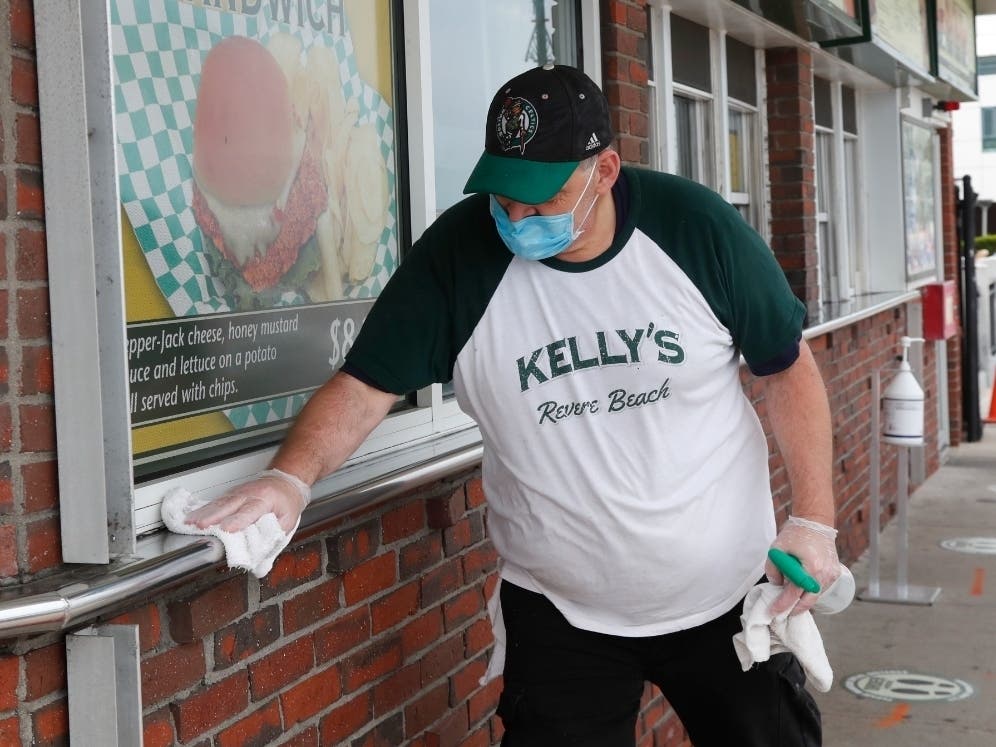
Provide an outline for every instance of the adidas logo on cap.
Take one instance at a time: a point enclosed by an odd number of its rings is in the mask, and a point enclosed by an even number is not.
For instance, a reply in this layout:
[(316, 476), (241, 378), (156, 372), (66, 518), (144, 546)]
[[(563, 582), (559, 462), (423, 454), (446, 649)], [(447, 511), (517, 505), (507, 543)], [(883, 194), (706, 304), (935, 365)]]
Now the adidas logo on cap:
[(601, 145), (600, 141), (596, 133), (593, 132), (585, 148), (586, 151), (589, 151), (598, 147)]

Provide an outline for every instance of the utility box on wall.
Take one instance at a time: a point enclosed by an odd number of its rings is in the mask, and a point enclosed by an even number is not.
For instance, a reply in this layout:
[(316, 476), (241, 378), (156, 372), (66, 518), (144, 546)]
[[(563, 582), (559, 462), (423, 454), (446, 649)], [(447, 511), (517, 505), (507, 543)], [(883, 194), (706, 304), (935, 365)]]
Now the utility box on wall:
[(942, 282), (932, 283), (921, 287), (923, 315), (923, 337), (930, 341), (942, 341), (957, 335), (957, 319), (955, 305), (955, 280), (949, 280)]

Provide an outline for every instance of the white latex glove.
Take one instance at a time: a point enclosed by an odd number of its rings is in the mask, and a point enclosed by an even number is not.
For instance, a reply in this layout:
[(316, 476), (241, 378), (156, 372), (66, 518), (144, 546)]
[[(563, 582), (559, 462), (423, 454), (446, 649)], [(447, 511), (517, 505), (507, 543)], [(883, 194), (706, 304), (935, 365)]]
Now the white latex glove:
[[(827, 590), (841, 573), (835, 542), (837, 530), (827, 525), (801, 518), (790, 516), (771, 545), (797, 557), (805, 571), (820, 584), (821, 593)], [(775, 616), (789, 610), (791, 615), (797, 615), (811, 609), (820, 595), (807, 592), (787, 580), (769, 558), (765, 566), (765, 572), (770, 582), (784, 587), (782, 593), (771, 603), (770, 612)]]
[(297, 524), (299, 518), (310, 501), (310, 486), (294, 476), (276, 469), (270, 469), (259, 473), (247, 481), (233, 487), (220, 497), (191, 513), (185, 521), (202, 529), (216, 525), (226, 532), (237, 532), (251, 525), (267, 513), (274, 513), (284, 533), (292, 531)]

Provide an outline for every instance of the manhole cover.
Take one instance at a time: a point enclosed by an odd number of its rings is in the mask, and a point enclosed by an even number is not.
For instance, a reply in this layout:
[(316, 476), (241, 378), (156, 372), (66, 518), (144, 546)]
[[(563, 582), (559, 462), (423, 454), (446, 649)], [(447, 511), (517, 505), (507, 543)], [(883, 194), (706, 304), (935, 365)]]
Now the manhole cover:
[(846, 689), (861, 697), (887, 701), (955, 701), (967, 698), (975, 692), (966, 681), (904, 670), (880, 670), (852, 675), (845, 680), (844, 685)]
[(939, 544), (946, 549), (969, 554), (996, 554), (996, 537), (961, 537), (942, 540)]

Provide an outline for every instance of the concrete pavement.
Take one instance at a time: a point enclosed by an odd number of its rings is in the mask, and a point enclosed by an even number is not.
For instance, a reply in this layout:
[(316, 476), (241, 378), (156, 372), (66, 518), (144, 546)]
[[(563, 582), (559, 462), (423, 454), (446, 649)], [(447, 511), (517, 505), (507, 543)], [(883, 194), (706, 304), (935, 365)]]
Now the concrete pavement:
[[(981, 441), (950, 449), (946, 463), (915, 492), (909, 503), (909, 585), (942, 589), (934, 604), (925, 606), (858, 600), (837, 616), (816, 616), (836, 677), (830, 693), (814, 693), (823, 713), (825, 747), (996, 747), (996, 424), (989, 424)], [(898, 522), (894, 519), (881, 535), (881, 581), (895, 582)], [(869, 552), (852, 566), (859, 594), (868, 586)]]

